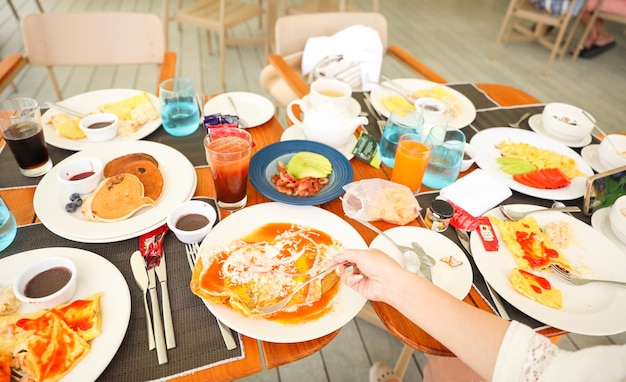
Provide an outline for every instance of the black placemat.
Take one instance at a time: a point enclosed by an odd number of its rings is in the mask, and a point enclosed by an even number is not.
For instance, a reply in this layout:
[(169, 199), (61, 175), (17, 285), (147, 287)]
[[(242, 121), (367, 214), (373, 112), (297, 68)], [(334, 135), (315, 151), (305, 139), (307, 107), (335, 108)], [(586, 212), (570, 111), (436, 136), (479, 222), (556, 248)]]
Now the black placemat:
[[(234, 336), (238, 347), (230, 351), (226, 349), (216, 321), (201, 300), (190, 291), (189, 286), (191, 275), (184, 247), (171, 232), (167, 234), (164, 243), (167, 263), (168, 283), (177, 347), (168, 351), (168, 364), (158, 365), (156, 351), (149, 351), (147, 343), (146, 322), (142, 295), (133, 278), (129, 260), (131, 253), (139, 248), (138, 238), (112, 243), (94, 244), (74, 242), (54, 235), (41, 224), (33, 224), (19, 227), (15, 241), (6, 249), (0, 253), (0, 259), (28, 250), (50, 247), (69, 247), (87, 250), (106, 258), (121, 271), (130, 289), (131, 297), (131, 316), (126, 335), (118, 351), (108, 366), (98, 379), (104, 381), (141, 381), (164, 378), (197, 369), (245, 358), (245, 352), (239, 335)], [(104, 316), (116, 312), (102, 312)]]

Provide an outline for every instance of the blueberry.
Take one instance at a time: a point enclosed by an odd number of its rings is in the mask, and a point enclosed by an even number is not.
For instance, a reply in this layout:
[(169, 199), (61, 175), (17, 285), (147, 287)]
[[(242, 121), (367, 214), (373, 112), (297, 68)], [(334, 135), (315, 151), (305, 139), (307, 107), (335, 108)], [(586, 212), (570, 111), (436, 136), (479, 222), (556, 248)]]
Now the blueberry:
[(82, 206), (83, 202), (83, 200), (79, 198), (79, 199), (76, 200), (72, 203), (76, 204), (77, 208), (78, 207)]
[(72, 213), (76, 211), (78, 207), (78, 206), (76, 203), (72, 202), (65, 204), (65, 208), (67, 212)]
[(78, 193), (74, 193), (70, 195), (69, 200), (73, 202), (77, 200), (81, 199), (80, 194)]

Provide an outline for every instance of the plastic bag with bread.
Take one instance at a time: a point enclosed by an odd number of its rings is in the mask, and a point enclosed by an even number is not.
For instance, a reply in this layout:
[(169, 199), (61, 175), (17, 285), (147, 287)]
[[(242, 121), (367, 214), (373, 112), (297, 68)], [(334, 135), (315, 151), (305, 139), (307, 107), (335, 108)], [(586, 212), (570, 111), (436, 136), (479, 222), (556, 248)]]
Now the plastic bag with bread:
[(348, 217), (359, 220), (370, 221), (382, 220), (393, 224), (404, 225), (416, 219), (421, 210), (419, 203), (409, 188), (403, 185), (382, 179), (367, 179), (348, 184), (343, 187), (346, 192), (342, 198), (342, 205), (345, 213)]

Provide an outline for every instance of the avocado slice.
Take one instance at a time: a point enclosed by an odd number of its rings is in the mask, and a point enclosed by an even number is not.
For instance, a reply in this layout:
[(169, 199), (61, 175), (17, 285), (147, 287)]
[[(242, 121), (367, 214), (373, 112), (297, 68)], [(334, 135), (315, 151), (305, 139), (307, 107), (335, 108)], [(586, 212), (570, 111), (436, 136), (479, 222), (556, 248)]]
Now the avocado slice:
[(320, 154), (309, 152), (299, 152), (294, 155), (287, 164), (287, 172), (296, 178), (299, 179), (307, 177), (320, 178), (327, 177), (332, 171), (332, 164), (326, 157)]

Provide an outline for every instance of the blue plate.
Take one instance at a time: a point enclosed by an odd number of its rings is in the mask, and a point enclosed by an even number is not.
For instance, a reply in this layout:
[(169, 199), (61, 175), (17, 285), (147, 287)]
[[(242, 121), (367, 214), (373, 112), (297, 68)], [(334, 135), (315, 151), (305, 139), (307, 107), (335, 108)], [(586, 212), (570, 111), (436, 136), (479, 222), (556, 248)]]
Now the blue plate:
[[(275, 143), (265, 147), (256, 153), (251, 160), (249, 170), (249, 178), (254, 187), (262, 194), (272, 200), (293, 205), (319, 205), (337, 198), (344, 193), (343, 186), (351, 182), (353, 178), (353, 170), (350, 163), (343, 154), (331, 147), (320, 143), (304, 140), (289, 140)], [(295, 154), (302, 151), (306, 151), (320, 154), (328, 158), (333, 167), (332, 172), (329, 176), (329, 184), (325, 185), (316, 196), (309, 197), (299, 197), (287, 195), (277, 191), (271, 180), (272, 176), (279, 173), (277, 164), (279, 160), (286, 165)]]

